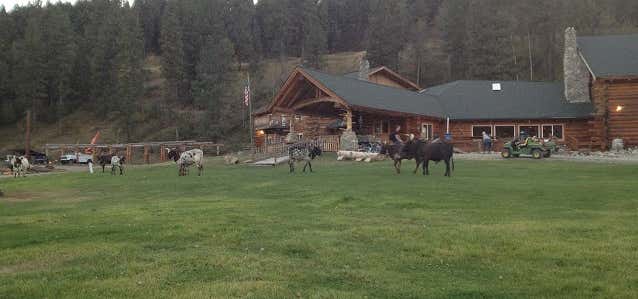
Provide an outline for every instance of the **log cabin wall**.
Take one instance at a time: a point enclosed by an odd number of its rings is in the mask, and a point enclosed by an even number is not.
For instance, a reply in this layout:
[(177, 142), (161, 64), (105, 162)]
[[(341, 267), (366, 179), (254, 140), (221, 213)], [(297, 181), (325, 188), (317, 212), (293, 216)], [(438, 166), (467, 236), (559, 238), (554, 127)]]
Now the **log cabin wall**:
[[(589, 136), (590, 134), (589, 147), (592, 149), (596, 149), (603, 150), (607, 149), (608, 140), (607, 121), (607, 96), (609, 84), (603, 80), (596, 80), (591, 85), (591, 97), (594, 108), (594, 116), (589, 123)], [(581, 144), (580, 148), (584, 148)]]
[[(525, 127), (536, 127), (538, 132), (537, 136), (546, 138), (549, 136), (544, 136), (544, 125), (547, 130), (558, 130), (562, 127), (562, 138), (558, 139), (558, 143), (566, 145), (571, 149), (576, 149), (584, 145), (588, 145), (590, 137), (588, 128), (589, 126), (587, 119), (566, 119), (562, 120), (550, 119), (548, 120), (506, 120), (492, 121), (488, 120), (450, 121), (450, 131), (454, 145), (461, 150), (470, 152), (481, 151), (481, 132), (491, 130), (491, 135), (496, 136), (493, 142), (493, 151), (500, 151), (505, 143), (519, 136), (520, 130)], [(495, 135), (502, 131), (511, 130), (513, 127), (514, 137), (499, 137)], [(445, 123), (442, 123), (441, 131), (445, 131)], [(475, 126), (477, 135), (473, 135)], [(487, 127), (491, 129), (482, 128), (480, 127)]]
[(328, 127), (337, 120), (341, 119), (340, 115), (330, 116), (323, 116), (305, 115), (297, 114), (293, 116), (292, 123), (292, 132), (297, 133), (303, 134), (303, 136), (309, 138), (326, 135), (336, 135), (340, 134), (340, 131), (336, 129), (331, 129)]
[(618, 138), (623, 139), (624, 143), (626, 147), (633, 147), (638, 146), (638, 80), (607, 81), (606, 96), (606, 110), (607, 118), (606, 123), (607, 127), (607, 145), (609, 145), (613, 139)]

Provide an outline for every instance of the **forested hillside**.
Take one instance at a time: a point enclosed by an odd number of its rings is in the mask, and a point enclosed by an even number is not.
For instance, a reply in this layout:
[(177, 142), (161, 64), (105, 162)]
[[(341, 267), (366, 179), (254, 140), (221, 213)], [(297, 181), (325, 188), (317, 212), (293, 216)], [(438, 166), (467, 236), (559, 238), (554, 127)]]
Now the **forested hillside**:
[(31, 108), (36, 126), (58, 129), (58, 135), (64, 135), (64, 122), (82, 115), (83, 123), (101, 124), (116, 132), (118, 141), (137, 140), (164, 137), (162, 130), (178, 131), (181, 138), (236, 140), (247, 133), (241, 104), (247, 72), (252, 76), (254, 106), (259, 107), (267, 102), (292, 67), (290, 57), (301, 57), (296, 62), (316, 68), (342, 72), (354, 70), (356, 62), (339, 63), (333, 54), (331, 63), (324, 54), (365, 51), (372, 65), (387, 65), (423, 86), (459, 79), (561, 80), (563, 32), (567, 26), (575, 26), (580, 35), (638, 32), (638, 1), (614, 0), (480, 0), (261, 0), (255, 5), (252, 0), (136, 0), (131, 4), (118, 0), (88, 0), (70, 4), (35, 4), (0, 11), (0, 125), (11, 128), (25, 117), (24, 111)]

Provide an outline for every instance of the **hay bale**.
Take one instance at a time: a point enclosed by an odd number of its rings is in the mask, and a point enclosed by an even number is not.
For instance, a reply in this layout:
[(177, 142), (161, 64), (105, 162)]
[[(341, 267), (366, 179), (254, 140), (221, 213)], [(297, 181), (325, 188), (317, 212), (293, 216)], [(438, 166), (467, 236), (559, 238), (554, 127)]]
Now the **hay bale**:
[(224, 158), (225, 164), (230, 165), (240, 164), (239, 163), (239, 159), (237, 156), (230, 154), (228, 154), (224, 156)]

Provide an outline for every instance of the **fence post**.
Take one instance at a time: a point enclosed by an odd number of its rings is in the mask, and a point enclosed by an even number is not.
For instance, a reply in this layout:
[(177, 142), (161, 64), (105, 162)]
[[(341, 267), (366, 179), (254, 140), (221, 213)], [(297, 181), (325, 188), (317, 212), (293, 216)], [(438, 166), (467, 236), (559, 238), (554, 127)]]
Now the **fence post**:
[(127, 145), (126, 148), (126, 159), (128, 163), (132, 163), (133, 162), (132, 159), (132, 150), (130, 145)]
[(144, 161), (146, 164), (150, 164), (150, 157), (149, 150), (149, 146), (145, 144), (144, 147)]

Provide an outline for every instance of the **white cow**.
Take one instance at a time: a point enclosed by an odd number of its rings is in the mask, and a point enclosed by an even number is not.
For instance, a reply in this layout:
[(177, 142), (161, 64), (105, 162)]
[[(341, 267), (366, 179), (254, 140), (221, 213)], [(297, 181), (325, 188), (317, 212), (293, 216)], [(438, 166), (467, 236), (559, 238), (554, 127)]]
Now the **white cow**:
[(111, 157), (111, 174), (114, 175), (116, 174), (116, 168), (119, 168), (120, 175), (123, 175), (123, 169), (122, 165), (124, 162), (124, 158), (116, 155), (115, 155)]
[(185, 176), (189, 167), (195, 165), (198, 169), (198, 176), (202, 176), (201, 175), (203, 171), (203, 167), (204, 159), (203, 151), (199, 149), (195, 149), (184, 152), (180, 156), (180, 158), (176, 161), (178, 168), (179, 176)]
[(23, 176), (21, 177), (26, 177), (26, 173), (30, 168), (30, 164), (27, 158), (23, 156), (18, 157), (14, 156), (11, 156), (9, 161), (10, 161), (11, 166), (14, 177)]

